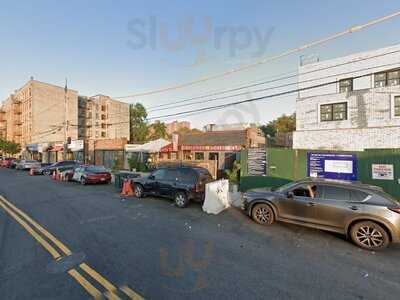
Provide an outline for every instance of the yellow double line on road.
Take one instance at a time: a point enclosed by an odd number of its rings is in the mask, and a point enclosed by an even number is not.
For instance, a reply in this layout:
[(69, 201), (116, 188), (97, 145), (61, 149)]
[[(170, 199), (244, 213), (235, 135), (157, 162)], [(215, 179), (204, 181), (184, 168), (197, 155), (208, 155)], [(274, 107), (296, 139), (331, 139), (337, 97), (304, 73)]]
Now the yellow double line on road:
[[(40, 244), (45, 248), (56, 261), (72, 254), (71, 250), (44, 228), (22, 211), (2, 196), (0, 196), (0, 206), (16, 221)], [(118, 300), (122, 299), (117, 294), (117, 287), (115, 286), (91, 267), (85, 263), (80, 263), (79, 268), (75, 268), (68, 270), (68, 274), (73, 278), (95, 299), (100, 299), (104, 297), (110, 300)], [(143, 298), (137, 293), (127, 286), (123, 286), (119, 288), (125, 295), (134, 300), (142, 300)], [(77, 270), (81, 270), (106, 289), (106, 292), (102, 293)], [(50, 240), (56, 247), (52, 246), (49, 242)]]

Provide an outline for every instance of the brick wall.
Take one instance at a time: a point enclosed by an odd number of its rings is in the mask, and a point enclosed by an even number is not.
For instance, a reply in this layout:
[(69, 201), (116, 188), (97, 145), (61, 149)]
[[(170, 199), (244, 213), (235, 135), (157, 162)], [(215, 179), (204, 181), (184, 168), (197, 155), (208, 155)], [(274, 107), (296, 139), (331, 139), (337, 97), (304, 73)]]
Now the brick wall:
[[(297, 116), (297, 131), (294, 133), (293, 142), (295, 149), (331, 149), (355, 151), (360, 151), (370, 148), (400, 148), (400, 117), (394, 117), (393, 108), (393, 102), (394, 96), (400, 95), (400, 86), (395, 87), (390, 87), (364, 90), (347, 93), (317, 96), (298, 100), (296, 112)], [(320, 120), (320, 104), (336, 103), (337, 102), (347, 102), (348, 111), (347, 120), (322, 122)]]

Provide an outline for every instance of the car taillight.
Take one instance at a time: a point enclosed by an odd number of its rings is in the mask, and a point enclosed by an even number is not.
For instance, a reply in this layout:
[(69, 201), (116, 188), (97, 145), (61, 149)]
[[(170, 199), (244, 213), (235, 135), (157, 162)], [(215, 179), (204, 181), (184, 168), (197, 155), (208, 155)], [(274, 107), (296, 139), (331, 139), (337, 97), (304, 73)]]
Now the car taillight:
[(389, 208), (390, 210), (400, 214), (400, 208)]
[(195, 192), (201, 192), (201, 184), (197, 183), (195, 185), (195, 189), (194, 187)]

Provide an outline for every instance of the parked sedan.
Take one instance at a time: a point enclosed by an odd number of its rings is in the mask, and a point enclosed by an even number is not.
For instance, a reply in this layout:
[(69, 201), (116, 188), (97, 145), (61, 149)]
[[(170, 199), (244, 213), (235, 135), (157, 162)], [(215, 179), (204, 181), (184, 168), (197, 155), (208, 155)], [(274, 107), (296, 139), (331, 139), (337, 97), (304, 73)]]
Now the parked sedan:
[(63, 171), (67, 170), (74, 169), (79, 166), (80, 166), (80, 163), (76, 161), (70, 160), (64, 160), (66, 161), (62, 161), (54, 163), (48, 166), (46, 166), (39, 168), (38, 173), (41, 174), (46, 175), (50, 175), (56, 170)]
[(205, 185), (213, 180), (207, 169), (196, 167), (171, 167), (169, 168), (161, 168), (154, 171), (147, 177), (141, 177), (133, 179), (135, 196), (139, 198), (147, 195), (151, 195), (173, 199), (177, 207), (182, 208), (186, 207), (191, 200), (198, 201), (204, 201)]
[(16, 159), (14, 158), (3, 158), (1, 161), (1, 167), (10, 168), (11, 168), (11, 166), (13, 162)]
[(34, 175), (43, 175), (43, 169), (53, 164), (49, 163), (40, 163), (40, 167), (30, 169), (32, 170), (30, 171), (32, 171)]
[(22, 160), (17, 163), (15, 168), (18, 170), (29, 170), (33, 168), (39, 168), (41, 163), (35, 160)]
[(72, 177), (72, 181), (80, 182), (83, 185), (89, 184), (104, 183), (109, 184), (111, 181), (111, 173), (103, 166), (98, 166), (90, 165), (88, 166), (82, 166), (74, 169), (74, 171)]
[(256, 222), (263, 225), (269, 225), (276, 221), (281, 221), (314, 228), (345, 234), (359, 247), (369, 250), (378, 250), (386, 247), (391, 242), (400, 243), (400, 204), (380, 188), (364, 184), (320, 179), (310, 179), (291, 183), (272, 192), (262, 191), (254, 191), (245, 193), (243, 199), (243, 210)]

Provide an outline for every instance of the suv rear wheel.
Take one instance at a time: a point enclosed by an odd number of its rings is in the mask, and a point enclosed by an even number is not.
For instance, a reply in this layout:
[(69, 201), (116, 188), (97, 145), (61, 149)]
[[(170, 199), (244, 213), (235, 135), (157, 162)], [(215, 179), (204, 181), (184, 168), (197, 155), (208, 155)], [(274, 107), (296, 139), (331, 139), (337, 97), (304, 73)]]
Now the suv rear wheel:
[(135, 197), (138, 198), (142, 198), (143, 196), (144, 189), (142, 185), (138, 184), (134, 184), (134, 189)]
[(274, 213), (272, 209), (268, 204), (262, 203), (261, 204), (257, 204), (253, 207), (252, 212), (252, 219), (259, 224), (264, 225), (270, 225), (274, 222), (275, 216), (274, 218)]
[(175, 205), (180, 208), (184, 208), (188, 206), (189, 202), (188, 198), (186, 194), (187, 193), (181, 192), (177, 192), (175, 195), (174, 202), (175, 200)]
[(354, 243), (358, 246), (364, 249), (369, 250), (379, 250), (387, 247), (390, 242), (389, 236), (385, 229), (377, 223), (370, 221), (363, 221), (365, 222), (360, 222), (353, 225), (350, 231), (351, 238)]

